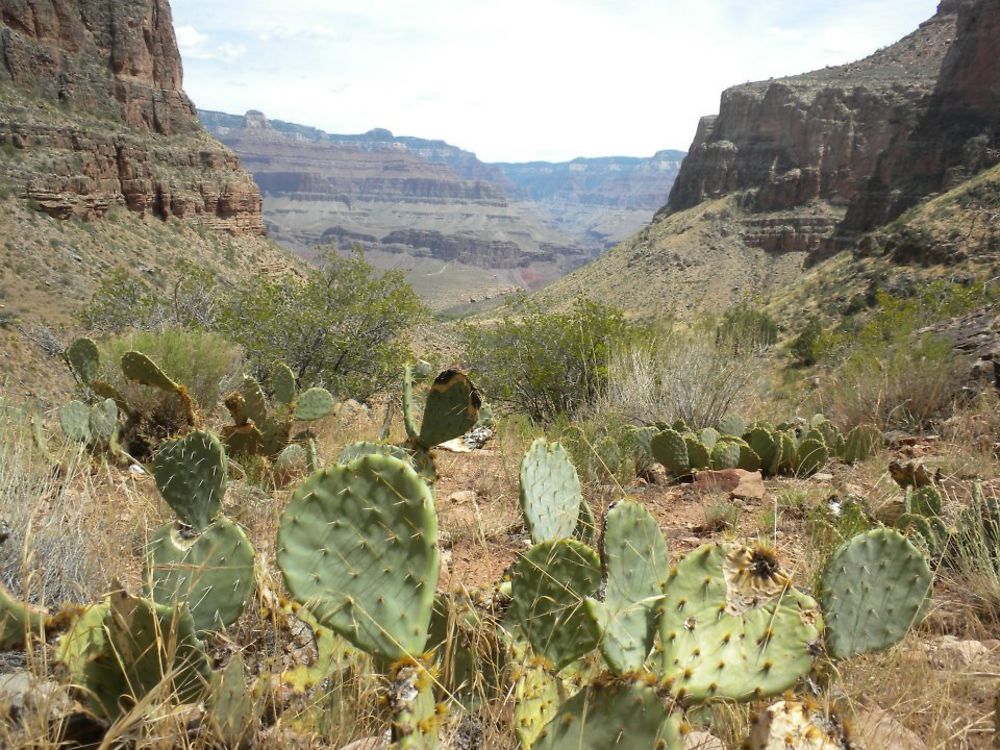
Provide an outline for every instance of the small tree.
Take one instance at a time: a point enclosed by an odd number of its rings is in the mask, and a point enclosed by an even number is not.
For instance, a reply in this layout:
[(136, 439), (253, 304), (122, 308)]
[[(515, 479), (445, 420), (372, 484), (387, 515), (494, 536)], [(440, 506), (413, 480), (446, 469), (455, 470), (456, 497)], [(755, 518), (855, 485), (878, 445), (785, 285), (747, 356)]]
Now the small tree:
[(217, 312), (215, 327), (227, 337), (244, 348), (250, 368), (263, 378), (277, 360), (287, 362), (302, 385), (322, 385), (341, 397), (365, 398), (387, 386), (398, 375), (399, 369), (409, 354), (407, 345), (400, 337), (405, 330), (426, 319), (426, 311), (400, 271), (376, 272), (356, 249), (348, 258), (331, 252), (321, 257), (321, 266), (303, 278), (248, 279), (232, 291)]

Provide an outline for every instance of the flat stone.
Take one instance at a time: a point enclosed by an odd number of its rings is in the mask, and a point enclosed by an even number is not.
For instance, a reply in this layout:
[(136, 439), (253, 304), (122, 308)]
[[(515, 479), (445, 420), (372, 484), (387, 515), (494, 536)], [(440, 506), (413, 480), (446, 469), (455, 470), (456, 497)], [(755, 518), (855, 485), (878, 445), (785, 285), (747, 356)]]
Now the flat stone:
[(943, 670), (954, 671), (969, 667), (989, 654), (990, 650), (985, 644), (976, 640), (960, 640), (952, 636), (944, 636), (937, 643), (932, 645), (930, 651), (930, 663), (935, 667)]
[(464, 490), (460, 491), (456, 491), (449, 496), (447, 500), (449, 503), (460, 504), (465, 504), (474, 502), (477, 496), (474, 490)]
[(377, 737), (373, 736), (355, 741), (341, 748), (340, 750), (382, 750), (388, 747), (388, 742), (385, 737)]
[(811, 479), (816, 482), (831, 482), (834, 478), (833, 474), (827, 473), (817, 473), (812, 475)]
[(927, 750), (927, 746), (920, 737), (904, 726), (885, 710), (876, 707), (862, 709), (856, 714), (852, 723), (852, 738), (859, 742), (865, 750)]
[(740, 469), (727, 469), (714, 471), (700, 471), (695, 476), (693, 486), (696, 491), (720, 491), (729, 493), (731, 498), (760, 500), (766, 496), (766, 489), (760, 472), (750, 472)]

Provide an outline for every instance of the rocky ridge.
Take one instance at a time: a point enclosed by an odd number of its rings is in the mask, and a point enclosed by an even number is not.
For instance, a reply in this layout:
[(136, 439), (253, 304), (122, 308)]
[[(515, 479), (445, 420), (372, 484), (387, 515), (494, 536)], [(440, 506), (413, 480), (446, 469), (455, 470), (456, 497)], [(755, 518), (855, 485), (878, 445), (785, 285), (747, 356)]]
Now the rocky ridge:
[(240, 169), (237, 157), (205, 134), (182, 87), (182, 69), (168, 0), (85, 0), (0, 0), (0, 178), (7, 189), (31, 200), (53, 217), (102, 218), (113, 205), (122, 205), (139, 214), (162, 218), (172, 217), (239, 234), (264, 234), (260, 194), (250, 175)]

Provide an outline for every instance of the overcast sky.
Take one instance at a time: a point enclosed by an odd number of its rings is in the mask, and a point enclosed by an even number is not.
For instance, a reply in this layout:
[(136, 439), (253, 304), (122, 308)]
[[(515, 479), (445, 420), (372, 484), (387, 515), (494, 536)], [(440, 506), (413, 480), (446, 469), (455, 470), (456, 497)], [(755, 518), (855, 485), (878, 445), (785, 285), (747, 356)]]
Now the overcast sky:
[(904, 36), (933, 14), (938, 0), (421, 0), (171, 0), (184, 65), (186, 90), (199, 107), (238, 113), (257, 108), (272, 117), (346, 134), (383, 126), (398, 134), (444, 139), (489, 161), (564, 160), (579, 156), (648, 155), (665, 148), (688, 149), (700, 115), (717, 112), (720, 93), (728, 85), (801, 72), (857, 59)]

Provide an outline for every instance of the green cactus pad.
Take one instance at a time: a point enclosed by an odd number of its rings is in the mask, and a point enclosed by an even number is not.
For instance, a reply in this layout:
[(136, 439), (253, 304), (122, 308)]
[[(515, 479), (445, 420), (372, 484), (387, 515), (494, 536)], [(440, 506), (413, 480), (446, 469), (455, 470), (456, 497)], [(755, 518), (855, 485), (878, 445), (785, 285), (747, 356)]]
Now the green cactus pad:
[(93, 381), (88, 384), (91, 390), (98, 398), (105, 399), (112, 399), (116, 404), (121, 413), (129, 414), (130, 410), (129, 406), (124, 396), (120, 392), (107, 382), (101, 381)]
[(186, 609), (161, 606), (120, 592), (111, 595), (105, 603), (89, 608), (60, 639), (58, 657), (67, 666), (72, 683), (80, 686), (91, 709), (101, 717), (113, 720), (128, 710), (151, 691), (158, 688), (162, 700), (170, 698), (180, 703), (198, 702), (210, 678), (208, 658), (196, 637), (192, 619)]
[(89, 417), (89, 429), (92, 439), (100, 441), (109, 445), (118, 427), (118, 408), (114, 400), (106, 399), (105, 401), (95, 404), (90, 408)]
[(799, 469), (799, 447), (794, 433), (791, 430), (779, 432), (777, 436), (781, 446), (780, 461), (777, 465), (772, 467), (772, 474), (795, 472)]
[(689, 461), (691, 470), (697, 471), (709, 468), (711, 460), (711, 453), (707, 446), (694, 436), (686, 436), (685, 441), (687, 448)]
[(720, 420), (718, 431), (725, 436), (742, 437), (746, 430), (745, 422), (741, 416), (737, 414), (728, 414)]
[(666, 685), (674, 696), (696, 702), (714, 698), (741, 700), (782, 693), (811, 669), (813, 646), (819, 641), (822, 625), (817, 603), (792, 587), (769, 549), (710, 544), (690, 552), (670, 573), (661, 611), (660, 638), (663, 648), (663, 672)]
[(530, 663), (518, 668), (517, 678), (514, 684), (514, 729), (522, 748), (530, 750), (546, 726), (557, 713), (560, 703), (559, 681), (540, 665), (535, 663)]
[(528, 530), (535, 544), (572, 536), (578, 521), (582, 496), (581, 485), (576, 470), (561, 444), (548, 442), (543, 438), (538, 438), (533, 443), (522, 460), (520, 467), (520, 496), (521, 506)]
[(713, 428), (704, 428), (697, 435), (698, 440), (707, 448), (710, 453), (716, 445), (720, 437), (720, 433)]
[(682, 750), (683, 746), (679, 720), (668, 715), (654, 688), (640, 684), (611, 682), (587, 687), (561, 706), (555, 716), (534, 745), (534, 750)]
[(476, 425), (481, 403), (480, 395), (466, 374), (453, 370), (448, 370), (437, 376), (427, 396), (418, 442), (427, 449), (462, 436)]
[(222, 429), (221, 435), (226, 447), (231, 454), (242, 455), (260, 455), (264, 453), (264, 439), (259, 429), (251, 423), (247, 423), (240, 426), (227, 426)]
[(208, 718), (215, 738), (221, 742), (224, 747), (236, 750), (252, 746), (256, 727), (257, 719), (254, 709), (254, 701), (247, 691), (246, 674), (243, 657), (240, 652), (235, 652), (224, 670), (213, 672), (211, 680), (211, 691)]
[(746, 442), (741, 440), (737, 443), (740, 448), (740, 455), (737, 467), (743, 470), (753, 472), (762, 470), (762, 460), (758, 455)]
[(669, 474), (680, 477), (689, 474), (691, 469), (688, 452), (687, 444), (682, 434), (671, 429), (667, 429), (658, 433), (651, 439), (650, 448), (654, 459), (663, 466)]
[(67, 356), (74, 371), (82, 383), (89, 384), (99, 376), (100, 370), (100, 354), (97, 345), (91, 338), (79, 338), (74, 341), (67, 350)]
[(711, 460), (711, 468), (715, 470), (732, 469), (739, 467), (742, 450), (738, 443), (727, 440), (719, 440), (716, 444), (712, 451)]
[(920, 488), (909, 490), (906, 502), (907, 512), (919, 515), (928, 518), (940, 517), (944, 508), (940, 493), (932, 486), (928, 485)]
[(860, 425), (852, 429), (846, 437), (841, 455), (844, 461), (851, 464), (865, 460), (874, 455), (881, 449), (882, 439), (880, 431), (875, 427)]
[(596, 647), (598, 641), (596, 630), (586, 612), (585, 599), (595, 594), (602, 579), (598, 555), (589, 547), (575, 540), (562, 539), (537, 544), (517, 562), (512, 574), (512, 591), (515, 614), (535, 652), (549, 660), (558, 671)]
[(404, 425), (409, 440), (415, 442), (418, 440), (419, 431), (416, 426), (414, 411), (413, 382), (413, 370), (411, 365), (407, 364), (404, 368), (402, 402)]
[(604, 600), (588, 599), (586, 603), (588, 613), (600, 634), (599, 647), (610, 667), (618, 674), (641, 670), (653, 646), (660, 598), (669, 572), (669, 560), (666, 542), (655, 520), (643, 506), (626, 500), (615, 505), (607, 513), (603, 541), (603, 558), (605, 566)]
[(305, 447), (298, 443), (292, 443), (284, 448), (274, 461), (274, 468), (279, 471), (290, 472), (302, 470), (306, 468), (309, 460), (307, 451)]
[(761, 468), (772, 474), (776, 472), (770, 471), (776, 459), (780, 461), (780, 445), (771, 431), (764, 427), (759, 426), (752, 429), (747, 436), (747, 442), (750, 447), (759, 458), (761, 463)]
[(825, 465), (831, 456), (828, 447), (818, 431), (809, 433), (797, 447), (797, 465), (794, 472), (801, 475), (813, 474)]
[(148, 547), (147, 574), (151, 598), (158, 603), (183, 602), (187, 604), (198, 632), (221, 630), (229, 627), (235, 623), (254, 594), (256, 585), (254, 565), (255, 559), (254, 549), (242, 529), (222, 516), (202, 533), (192, 538), (185, 536), (173, 523), (160, 528)]
[(0, 651), (24, 650), (26, 637), (30, 633), (42, 633), (44, 627), (48, 620), (48, 615), (45, 610), (17, 600), (0, 583)]
[(60, 426), (67, 439), (82, 443), (88, 443), (92, 436), (90, 428), (90, 408), (85, 404), (78, 401), (72, 401), (60, 408), (59, 412)]
[(888, 529), (876, 529), (854, 537), (839, 548), (827, 563), (821, 578), (821, 600), (827, 624), (826, 641), (828, 651), (836, 659), (888, 648), (902, 639), (910, 628), (921, 621), (927, 609), (933, 576), (923, 555), (899, 533)]
[(153, 474), (160, 493), (182, 522), (198, 531), (205, 529), (221, 511), (221, 503), (227, 484), (227, 472), (225, 452), (219, 440), (209, 432), (195, 431), (180, 439), (169, 441), (154, 456)]
[(148, 386), (169, 392), (176, 393), (180, 391), (180, 386), (172, 380), (146, 355), (137, 351), (128, 351), (123, 354), (121, 361), (121, 369), (126, 379)]
[(388, 705), (391, 717), (393, 748), (400, 750), (437, 750), (440, 746), (438, 738), (438, 725), (440, 721), (435, 710), (436, 705), (433, 692), (434, 678), (424, 666), (417, 662), (405, 663), (390, 674)]
[(244, 423), (249, 420), (259, 427), (263, 425), (268, 415), (268, 409), (265, 395), (258, 381), (250, 376), (245, 376), (237, 392), (242, 400), (236, 402), (240, 409), (239, 415), (233, 415), (238, 424)]
[(440, 562), (437, 542), (437, 524), (432, 493), (409, 464), (388, 456), (367, 455), (345, 466), (335, 466), (313, 474), (296, 492), (282, 516), (277, 541), (277, 560), (289, 589), (298, 601), (306, 605), (323, 625), (334, 630), (362, 650), (391, 659), (420, 654), (425, 646)]
[(295, 421), (314, 421), (325, 418), (332, 412), (334, 404), (333, 396), (324, 388), (315, 387), (307, 390), (298, 396), (295, 407), (294, 416)]
[(343, 448), (338, 456), (337, 463), (345, 464), (367, 455), (388, 455), (405, 462), (411, 462), (411, 455), (405, 448), (392, 444), (369, 442), (357, 442), (348, 445)]
[(276, 401), (286, 407), (291, 407), (295, 401), (297, 392), (296, 380), (293, 372), (285, 363), (277, 362), (271, 377), (271, 387)]

